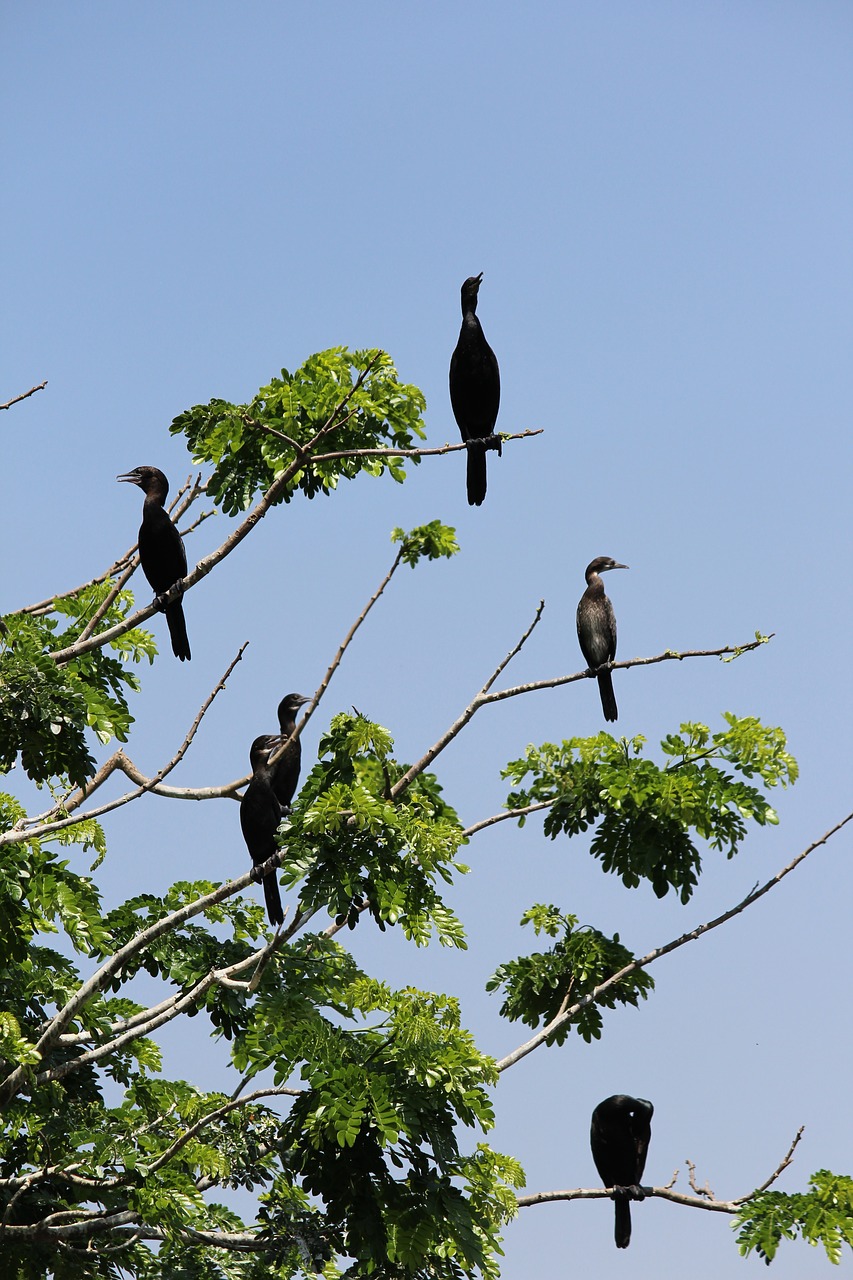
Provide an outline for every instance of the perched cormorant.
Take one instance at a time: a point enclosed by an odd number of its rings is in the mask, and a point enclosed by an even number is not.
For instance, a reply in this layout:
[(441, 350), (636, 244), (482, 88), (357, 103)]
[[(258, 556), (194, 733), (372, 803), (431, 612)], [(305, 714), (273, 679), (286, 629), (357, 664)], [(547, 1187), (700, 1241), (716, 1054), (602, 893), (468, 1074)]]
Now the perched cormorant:
[[(272, 768), (269, 763), (270, 754), (281, 741), (279, 735), (261, 735), (253, 741), (250, 751), (250, 761), (253, 775), (241, 800), (240, 811), (241, 829), (253, 863), (257, 866), (275, 854), (278, 848), (275, 837), (282, 815), (282, 809), (273, 789)], [(264, 876), (262, 881), (269, 920), (273, 925), (280, 926), (284, 919), (277, 877), (274, 871)]]
[(476, 313), (478, 292), (482, 278), (481, 274), (466, 279), (461, 288), (462, 324), (458, 341), (450, 362), (449, 380), (451, 404), (463, 441), (491, 438), (491, 444), (468, 449), (467, 474), (467, 495), (469, 505), (481, 505), (486, 495), (486, 450), (497, 438), (497, 452), (501, 453), (500, 437), (493, 436), (500, 403), (500, 379), (498, 362), (484, 335)]
[[(272, 784), (276, 797), (284, 810), (289, 810), (298, 782), (301, 765), (301, 744), (299, 738), (294, 738), (285, 748), (282, 754), (273, 764)], [(295, 729), (296, 721), (296, 713), (301, 706), (310, 701), (308, 697), (292, 692), (284, 697), (278, 707), (278, 717), (280, 729), (280, 741), (285, 741)]]
[(591, 1149), (596, 1168), (606, 1188), (612, 1188), (615, 1205), (615, 1240), (617, 1248), (628, 1248), (631, 1236), (630, 1199), (642, 1200), (646, 1197), (640, 1185), (644, 1169), (651, 1133), (650, 1124), (654, 1109), (650, 1101), (623, 1095), (613, 1095), (597, 1105), (592, 1114), (590, 1136)]
[[(142, 523), (138, 537), (138, 550), (143, 573), (158, 598), (177, 582), (186, 576), (187, 564), (183, 542), (177, 529), (164, 508), (169, 486), (166, 476), (157, 467), (139, 466), (128, 473), (117, 476), (117, 480), (135, 483), (145, 494)], [(181, 599), (166, 606), (165, 612), (174, 654), (182, 661), (191, 659)]]
[(590, 670), (596, 672), (605, 720), (609, 722), (618, 720), (618, 712), (609, 669), (600, 670), (615, 659), (617, 642), (617, 628), (613, 607), (605, 593), (603, 583), (599, 575), (605, 571), (629, 567), (618, 563), (610, 557), (602, 556), (591, 561), (585, 572), (587, 587), (577, 607), (577, 631), (581, 650)]

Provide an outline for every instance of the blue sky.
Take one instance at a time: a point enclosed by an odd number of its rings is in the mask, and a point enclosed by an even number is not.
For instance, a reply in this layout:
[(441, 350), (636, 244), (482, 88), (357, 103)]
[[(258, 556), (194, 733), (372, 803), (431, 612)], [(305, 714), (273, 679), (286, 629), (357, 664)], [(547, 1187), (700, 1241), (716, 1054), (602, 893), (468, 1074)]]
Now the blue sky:
[[(512, 684), (579, 670), (574, 614), (588, 560), (606, 553), (632, 566), (609, 581), (623, 657), (744, 642), (757, 630), (777, 633), (771, 645), (731, 665), (695, 661), (616, 673), (620, 733), (656, 742), (688, 718), (719, 727), (725, 709), (783, 726), (802, 771), (796, 788), (776, 796), (781, 826), (758, 832), (733, 864), (708, 853), (707, 874), (689, 907), (623, 888), (586, 857), (583, 841), (552, 845), (535, 819), (521, 831), (499, 823), (465, 851), (473, 872), (449, 896), (470, 929), (466, 955), (419, 951), (363, 925), (349, 940), (361, 964), (396, 981), (456, 992), (482, 1047), (500, 1057), (526, 1036), (500, 1019), (482, 984), (496, 965), (532, 944), (516, 923), (531, 901), (552, 901), (644, 952), (732, 905), (850, 810), (850, 419), (853, 10), (834, 2), (394, 5), (155, 3), (7, 6), (0, 20), (3, 290), (0, 402), (47, 378), (47, 389), (4, 414), (3, 612), (79, 583), (105, 568), (136, 537), (140, 495), (113, 477), (141, 463), (160, 465), (177, 487), (191, 461), (167, 425), (181, 410), (215, 396), (244, 401), (275, 373), (330, 345), (382, 346), (426, 396), (430, 445), (457, 439), (446, 387), (464, 277), (483, 270), (479, 315), (502, 368), (501, 430), (544, 429), (491, 461), (485, 506), (468, 509), (460, 455), (424, 461), (403, 487), (360, 480), (332, 498), (278, 509), (184, 604), (194, 661), (179, 665), (166, 649), (144, 677), (129, 754), (149, 773), (166, 760), (242, 641), (251, 645), (176, 779), (200, 786), (244, 773), (250, 740), (273, 724), (276, 701), (289, 688), (309, 693), (392, 558), (389, 530), (438, 518), (458, 529), (460, 557), (406, 573), (371, 617), (304, 739), (308, 760), (329, 714), (354, 705), (392, 730), (400, 758), (415, 759), (453, 720), (546, 600), (543, 622), (507, 675)], [(658, 988), (644, 1009), (607, 1015), (601, 1043), (538, 1051), (502, 1078), (493, 1144), (523, 1160), (531, 1191), (596, 1184), (586, 1136), (594, 1103), (615, 1090), (651, 1097), (656, 1108), (647, 1179), (665, 1183), (689, 1156), (720, 1197), (743, 1194), (770, 1174), (801, 1123), (807, 1133), (779, 1188), (799, 1190), (820, 1166), (848, 1173), (853, 1123), (844, 1077), (851, 1059), (849, 981), (850, 837), (840, 836), (751, 912), (653, 968)], [(765, 1270), (757, 1259), (739, 1263), (725, 1218), (655, 1202), (638, 1209), (629, 1254), (613, 1249), (610, 1205), (598, 1202), (527, 1209), (507, 1232), (505, 1274), (684, 1275), (695, 1280)], [(229, 878), (246, 862), (234, 803), (188, 805), (151, 798), (110, 818), (106, 894), (162, 889), (175, 874)], [(440, 761), (438, 776), (466, 824), (499, 811), (506, 794), (498, 770), (532, 743), (600, 730), (597, 691), (586, 682), (486, 709)], [(169, 1071), (229, 1087), (218, 1052), (200, 1066), (194, 1028), (168, 1035)], [(784, 1248), (771, 1273), (779, 1280), (839, 1274), (803, 1245)], [(187, 543), (192, 563), (224, 537), (225, 520), (208, 521)]]

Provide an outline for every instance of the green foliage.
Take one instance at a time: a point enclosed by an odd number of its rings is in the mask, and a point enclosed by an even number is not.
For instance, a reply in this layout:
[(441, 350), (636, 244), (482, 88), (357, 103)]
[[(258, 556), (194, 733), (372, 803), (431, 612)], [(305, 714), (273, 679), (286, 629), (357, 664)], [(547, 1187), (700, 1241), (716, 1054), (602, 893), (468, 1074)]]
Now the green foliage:
[[(439, 893), (467, 868), (456, 860), (464, 832), (436, 777), (396, 761), (389, 731), (359, 713), (334, 717), (281, 835), (282, 883), (299, 897), (274, 943), (256, 894), (198, 908), (214, 884), (182, 881), (103, 910), (97, 884), (49, 847), (58, 843), (105, 855), (104, 831), (92, 817), (26, 839), (26, 812), (15, 799), (0, 794), (0, 1107), (0, 1215), (2, 1270), (13, 1280), (121, 1280), (283, 1280), (320, 1271), (389, 1280), (496, 1280), (502, 1227), (515, 1213), (522, 1168), (478, 1139), (492, 1128), (496, 1064), (478, 1050), (452, 997), (381, 982), (365, 973), (334, 934), (368, 916), (382, 930), (395, 925), (416, 945), (466, 946), (461, 924)], [(592, 854), (632, 888), (647, 878), (660, 896), (674, 887), (686, 902), (702, 869), (695, 838), (733, 857), (749, 823), (777, 821), (762, 791), (797, 778), (781, 731), (728, 715), (723, 733), (689, 723), (664, 740), (662, 766), (642, 758), (643, 739), (617, 741), (605, 734), (532, 749), (507, 767), (511, 808), (547, 801), (546, 833), (572, 835), (595, 825)], [(196, 461), (213, 467), (206, 491), (231, 515), (279, 481), (275, 501), (324, 493), (362, 473), (405, 479), (405, 460), (381, 451), (411, 449), (423, 435), (423, 394), (401, 383), (387, 354), (334, 348), (274, 380), (245, 406), (214, 400), (174, 419)], [(126, 697), (140, 682), (127, 665), (155, 657), (152, 635), (133, 629), (104, 647), (56, 662), (95, 620), (104, 629), (127, 619), (134, 597), (103, 580), (0, 624), (0, 771), (20, 762), (32, 782), (50, 787), (56, 819), (66, 818), (67, 790), (92, 775), (94, 742), (126, 741), (132, 724)], [(503, 990), (502, 1016), (536, 1027), (585, 997), (634, 959), (618, 940), (548, 906), (534, 906), (523, 916), (552, 946), (501, 965), (487, 986)], [(739, 1216), (741, 1251), (771, 1259), (783, 1237), (822, 1242), (833, 1261), (853, 1239), (851, 1180), (820, 1172), (804, 1197), (762, 1193)], [(157, 1034), (178, 1015), (193, 1019), (200, 1053), (219, 1051), (241, 1077), (229, 1095), (166, 1077)], [(638, 971), (580, 1009), (571, 1023), (587, 1042), (601, 1035), (603, 1008), (640, 1004), (654, 984)], [(454, 529), (435, 521), (391, 535), (406, 565), (451, 556), (458, 550)], [(257, 1218), (249, 1223), (212, 1197), (237, 1188), (257, 1194)], [(60, 1242), (44, 1228), (45, 1219), (80, 1231)], [(336, 923), (310, 934), (305, 926), (322, 912)], [(568, 1023), (550, 1036), (562, 1043)]]
[(404, 562), (414, 568), (422, 557), (431, 560), (441, 558), (450, 558), (459, 551), (454, 529), (435, 520), (427, 524), (415, 528), (407, 533), (399, 527), (394, 529), (391, 536), (392, 542), (401, 544), (401, 555)]
[[(301, 1074), (310, 1089), (296, 1101), (282, 1131), (288, 1166), (299, 1173), (304, 1190), (322, 1199), (337, 1251), (360, 1259), (364, 1275), (403, 1276), (418, 1274), (428, 1259), (434, 1276), (497, 1275), (493, 1262), (500, 1226), (516, 1209), (507, 1185), (524, 1181), (517, 1164), (481, 1145), (473, 1157), (459, 1152), (457, 1124), (490, 1128), (494, 1119), (487, 1089), (497, 1078), (492, 1062), (478, 1052), (470, 1035), (461, 1028), (455, 1000), (409, 989), (394, 993), (376, 983), (358, 981), (351, 996), (364, 1015), (382, 1012), (380, 1025), (349, 1033), (329, 1025), (327, 1036), (313, 1038), (311, 1060), (302, 1064)], [(471, 1190), (467, 1197), (455, 1183), (460, 1178)]]
[(333, 491), (341, 479), (351, 479), (363, 472), (376, 477), (386, 472), (397, 482), (405, 480), (405, 462), (398, 456), (324, 456), (368, 449), (411, 449), (426, 435), (421, 418), (426, 403), (419, 389), (399, 382), (394, 365), (385, 352), (373, 350), (350, 352), (341, 346), (313, 355), (294, 374), (284, 370), (247, 405), (234, 405), (218, 398), (189, 409), (174, 419), (170, 432), (185, 435), (195, 463), (214, 467), (207, 484), (207, 493), (228, 515), (244, 510), (277, 479), (287, 473), (288, 478), (277, 500), (287, 502), (299, 491), (308, 498)]
[[(537, 905), (524, 912), (521, 925), (532, 923), (537, 934), (544, 933), (559, 940), (548, 951), (529, 955), (501, 965), (485, 985), (488, 992), (503, 988), (506, 994), (500, 1013), (511, 1021), (520, 1020), (532, 1027), (549, 1023), (563, 1010), (588, 996), (603, 982), (633, 961), (635, 957), (620, 943), (618, 934), (611, 939), (589, 926), (579, 928), (576, 916), (560, 914), (553, 906)], [(601, 1007), (614, 1009), (617, 1004), (638, 1006), (640, 997), (646, 999), (654, 984), (653, 979), (641, 969), (622, 979), (577, 1012), (570, 1022), (564, 1022), (548, 1037), (546, 1044), (563, 1043), (572, 1028), (587, 1042), (600, 1038), (602, 1025)]]
[[(36, 934), (63, 931), (77, 950), (87, 954), (101, 946), (106, 935), (102, 919), (99, 895), (92, 880), (73, 871), (68, 862), (60, 859), (38, 840), (6, 843), (0, 862), (0, 955), (4, 960), (19, 961)], [(101, 844), (103, 837), (96, 823), (88, 822), (62, 830), (63, 843)], [(0, 830), (9, 830), (23, 814), (13, 799), (0, 793)]]
[[(661, 767), (641, 757), (645, 739), (618, 740), (604, 732), (593, 737), (528, 748), (524, 757), (508, 764), (503, 775), (518, 786), (532, 775), (532, 782), (508, 795), (506, 806), (512, 810), (544, 801), (551, 805), (545, 817), (544, 832), (553, 839), (559, 834), (576, 835), (598, 823), (590, 849), (605, 871), (618, 874), (626, 887), (635, 888), (646, 879), (660, 898), (673, 888), (685, 904), (691, 897), (701, 871), (701, 856), (692, 834), (733, 858), (746, 834), (748, 819), (760, 825), (778, 822), (775, 812), (759, 789), (741, 779), (758, 777), (768, 788), (795, 782), (798, 771), (781, 729), (764, 727), (755, 717), (738, 718), (726, 712), (727, 730), (714, 734), (702, 724), (682, 723), (680, 733), (668, 735), (661, 745), (671, 763)], [(735, 777), (720, 765), (730, 766), (742, 778)]]
[(319, 745), (319, 760), (304, 783), (284, 835), (286, 850), (283, 872), (285, 884), (300, 886), (300, 910), (310, 912), (324, 907), (340, 922), (355, 928), (364, 903), (380, 929), (399, 924), (407, 938), (426, 946), (433, 929), (444, 946), (465, 947), (461, 924), (435, 891), (436, 880), (451, 883), (454, 872), (466, 869), (453, 861), (463, 835), (456, 814), (442, 799), (436, 778), (422, 774), (402, 793), (394, 795), (394, 786), (408, 770), (390, 755), (393, 743), (387, 731), (362, 715), (336, 715)]
[[(126, 691), (140, 688), (136, 675), (122, 666), (122, 661), (152, 660), (156, 651), (151, 635), (136, 628), (117, 638), (110, 646), (121, 658), (112, 657), (106, 648), (97, 648), (59, 665), (50, 655), (77, 642), (88, 620), (105, 602), (113, 583), (94, 583), (53, 603), (53, 616), (7, 614), (0, 629), (0, 773), (10, 770), (19, 754), (26, 774), (37, 784), (65, 778), (80, 786), (94, 771), (95, 763), (86, 741), (86, 730), (92, 731), (103, 744), (114, 738), (126, 742), (132, 720), (127, 706)], [(105, 628), (124, 620), (134, 604), (131, 592), (121, 592), (105, 611), (101, 625)], [(68, 620), (60, 631), (60, 619)]]
[(814, 1247), (822, 1243), (829, 1261), (837, 1265), (841, 1261), (843, 1245), (853, 1249), (853, 1178), (820, 1170), (809, 1179), (809, 1192), (796, 1194), (766, 1191), (747, 1201), (736, 1215), (733, 1226), (738, 1232), (737, 1243), (741, 1254), (746, 1257), (754, 1250), (769, 1265), (776, 1255), (782, 1239), (794, 1240), (799, 1236)]

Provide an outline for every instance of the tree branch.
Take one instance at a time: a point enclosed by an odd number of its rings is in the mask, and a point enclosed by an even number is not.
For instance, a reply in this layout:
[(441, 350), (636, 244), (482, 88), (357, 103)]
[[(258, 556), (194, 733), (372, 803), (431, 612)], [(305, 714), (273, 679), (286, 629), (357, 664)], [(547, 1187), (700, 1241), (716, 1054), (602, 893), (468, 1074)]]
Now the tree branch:
[[(596, 672), (586, 670), (569, 675), (514, 686), (493, 693), (489, 691), (496, 678), (521, 648), (540, 619), (545, 604), (542, 600), (531, 626), (463, 712), (418, 762), (392, 788), (392, 798), (401, 793), (445, 748), (461, 731), (481, 707), (535, 691), (558, 687), (596, 676)], [(625, 669), (636, 666), (646, 666), (670, 660), (682, 660), (688, 658), (717, 656), (723, 658), (727, 655), (734, 657), (757, 648), (773, 637), (758, 636), (755, 640), (739, 646), (725, 646), (714, 649), (678, 652), (671, 650), (651, 657), (631, 659), (611, 664), (611, 669)], [(476, 825), (466, 835), (513, 814), (496, 816)]]
[(821, 846), (853, 819), (853, 811), (811, 844), (761, 887), (752, 891), (739, 904), (712, 920), (700, 925), (693, 930), (633, 961), (607, 979), (569, 1008), (557, 1015), (533, 1037), (496, 1063), (497, 1070), (501, 1072), (514, 1065), (545, 1042), (559, 1027), (571, 1021), (586, 1007), (597, 1002), (601, 995), (630, 975), (647, 967), (663, 956), (702, 936), (746, 910), (778, 884), (816, 849)]
[[(774, 1171), (761, 1186), (743, 1196), (730, 1200), (719, 1200), (707, 1189), (700, 1190), (695, 1183), (695, 1167), (688, 1159), (687, 1163), (690, 1170), (690, 1185), (698, 1193), (692, 1196), (672, 1190), (678, 1175), (678, 1170), (670, 1183), (661, 1187), (641, 1187), (647, 1198), (656, 1197), (687, 1207), (725, 1213), (731, 1215), (736, 1213), (742, 1205), (762, 1194), (791, 1162), (794, 1151), (805, 1129), (801, 1126), (794, 1138), (786, 1155)], [(582, 1189), (542, 1192), (516, 1198), (517, 1206), (521, 1208), (564, 1200), (611, 1198), (613, 1189)]]
[(398, 551), (389, 570), (345, 636), (312, 698), (307, 709), (292, 732), (269, 757), (269, 764), (272, 765), (283, 756), (292, 741), (297, 740), (318, 706), (343, 658), (344, 654), (361, 626), (376, 603), (384, 592), (402, 561), (403, 551), (402, 546)]
[(415, 765), (411, 766), (404, 776), (395, 783), (391, 790), (391, 799), (395, 798), (404, 791), (419, 774), (423, 772), (448, 744), (459, 734), (480, 708), (494, 697), (487, 692), (514, 656), (516, 656), (540, 621), (544, 608), (544, 600), (539, 603), (532, 622), (516, 644), (501, 661), (476, 695), (457, 719), (450, 727)]
[(16, 396), (4, 403), (0, 404), (0, 410), (5, 410), (22, 401), (43, 389), (48, 384), (46, 379), (40, 384), (34, 386), (29, 390), (21, 394)]
[[(242, 875), (159, 919), (142, 930), (105, 961), (76, 992), (50, 1021), (34, 1047), (42, 1059), (58, 1044), (65, 1029), (85, 1006), (91, 997), (105, 988), (126, 963), (160, 937), (258, 881), (260, 876), (280, 865), (282, 850), (258, 867), (254, 867)], [(22, 1087), (30, 1073), (30, 1066), (20, 1065), (13, 1069), (0, 1085), (0, 1110), (4, 1107)], [(228, 975), (239, 968), (246, 967), (263, 953), (263, 949), (258, 954), (243, 959), (223, 972)], [(290, 933), (298, 922), (294, 921)], [(207, 975), (201, 982), (209, 980)]]
[(74, 793), (61, 807), (66, 811), (75, 809), (90, 795), (102, 785), (113, 772), (120, 770), (139, 783), (136, 789), (98, 807), (54, 821), (46, 820), (51, 812), (59, 812), (59, 806), (35, 819), (22, 819), (9, 831), (0, 835), (0, 845), (49, 836), (60, 830), (101, 816), (130, 802), (146, 792), (158, 790), (159, 783), (172, 771), (183, 758), (190, 746), (206, 713), (219, 692), (223, 691), (227, 681), (249, 643), (245, 641), (221, 678), (202, 705), (183, 741), (174, 756), (150, 780), (141, 774), (120, 748), (101, 768), (88, 785)]

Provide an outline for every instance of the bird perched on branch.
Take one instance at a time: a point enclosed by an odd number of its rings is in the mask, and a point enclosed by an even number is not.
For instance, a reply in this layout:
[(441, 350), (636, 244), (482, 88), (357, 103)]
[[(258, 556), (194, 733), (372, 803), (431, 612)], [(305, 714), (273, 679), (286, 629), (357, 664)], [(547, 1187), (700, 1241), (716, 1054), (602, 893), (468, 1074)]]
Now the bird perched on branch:
[(451, 359), (449, 375), (450, 397), (454, 415), (464, 442), (483, 439), (489, 443), (468, 448), (467, 471), (467, 495), (469, 505), (482, 505), (487, 490), (486, 449), (494, 446), (501, 455), (500, 437), (493, 434), (500, 401), (500, 378), (498, 362), (484, 335), (476, 313), (479, 289), (482, 278), (481, 273), (465, 280), (461, 288), (462, 324), (457, 344)]
[[(186, 554), (181, 536), (164, 507), (169, 488), (166, 476), (157, 467), (140, 466), (127, 473), (117, 476), (117, 480), (135, 484), (144, 491), (143, 515), (138, 537), (139, 558), (144, 575), (158, 598), (186, 576), (187, 568)], [(191, 656), (181, 599), (163, 606), (171, 638), (173, 653), (181, 660), (190, 660)]]
[[(289, 810), (298, 782), (301, 766), (301, 744), (299, 738), (293, 738), (273, 764), (272, 783), (277, 799), (284, 810)], [(295, 692), (284, 696), (278, 707), (278, 717), (280, 729), (279, 743), (284, 743), (296, 728), (296, 713), (300, 707), (311, 700)]]
[(596, 673), (605, 720), (609, 722), (618, 720), (618, 712), (612, 684), (611, 672), (606, 666), (615, 659), (617, 642), (617, 630), (615, 616), (611, 602), (605, 593), (600, 574), (608, 570), (629, 568), (606, 556), (601, 556), (593, 560), (587, 567), (585, 574), (587, 588), (580, 600), (577, 610), (577, 632), (581, 650), (590, 670)]
[(613, 1095), (596, 1106), (591, 1119), (590, 1142), (594, 1163), (605, 1187), (612, 1188), (615, 1205), (615, 1243), (618, 1248), (628, 1248), (631, 1236), (630, 1199), (642, 1200), (646, 1197), (640, 1184), (645, 1166), (651, 1132), (650, 1124), (654, 1109), (651, 1102), (626, 1095)]
[[(240, 815), (241, 830), (254, 865), (261, 865), (277, 852), (276, 833), (282, 817), (282, 807), (273, 789), (273, 768), (270, 764), (270, 755), (281, 742), (279, 735), (261, 735), (254, 740), (250, 749), (250, 762), (252, 769), (252, 777), (241, 800)], [(277, 877), (274, 871), (265, 875), (262, 880), (268, 918), (273, 925), (280, 926), (284, 918)]]

